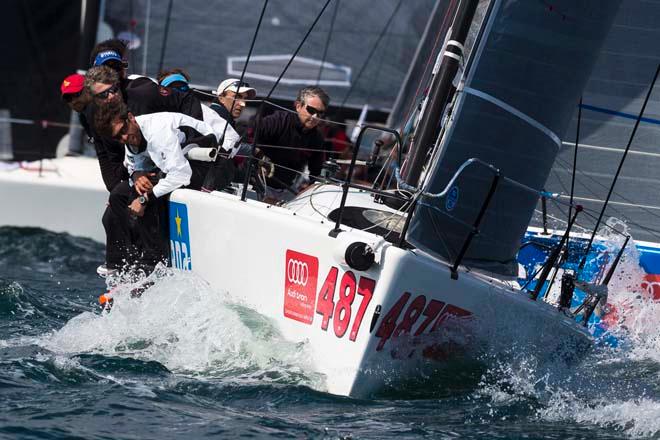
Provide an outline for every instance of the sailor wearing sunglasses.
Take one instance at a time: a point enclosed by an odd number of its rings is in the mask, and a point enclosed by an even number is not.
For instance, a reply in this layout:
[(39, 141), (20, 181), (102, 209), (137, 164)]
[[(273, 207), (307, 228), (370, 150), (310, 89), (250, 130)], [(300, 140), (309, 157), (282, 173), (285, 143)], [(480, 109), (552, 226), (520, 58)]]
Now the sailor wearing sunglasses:
[(302, 174), (307, 166), (310, 176), (319, 176), (325, 156), (323, 150), (324, 138), (318, 126), (324, 116), (330, 100), (326, 92), (318, 87), (310, 86), (300, 90), (295, 103), (296, 112), (278, 111), (262, 119), (255, 128), (257, 144), (272, 161), (275, 165), (275, 171), (273, 176), (266, 179), (267, 187), (266, 197), (283, 201), (292, 199), (301, 188), (306, 185)]
[[(127, 220), (129, 213), (137, 218), (135, 226), (138, 235), (136, 245), (142, 255), (139, 263), (150, 268), (167, 255), (167, 242), (161, 234), (159, 213), (167, 206), (162, 203), (163, 198), (174, 190), (183, 186), (199, 190), (208, 172), (219, 173), (224, 170), (211, 167), (210, 163), (187, 159), (185, 155), (188, 149), (193, 148), (185, 129), (189, 129), (199, 135), (196, 140), (210, 142), (210, 148), (217, 147), (218, 136), (210, 125), (204, 122), (180, 113), (166, 112), (138, 115), (133, 115), (122, 100), (108, 100), (95, 111), (94, 127), (99, 134), (125, 145), (125, 164), (130, 178), (129, 182), (122, 182), (119, 186), (124, 188), (129, 194), (128, 200), (110, 196), (110, 208), (116, 218)], [(230, 180), (232, 176), (216, 175), (213, 180), (219, 185), (209, 190), (221, 189)], [(159, 179), (154, 178), (159, 171), (165, 176)], [(189, 144), (186, 148), (181, 149), (184, 142)], [(153, 182), (149, 183), (149, 176), (154, 176)], [(125, 258), (131, 258), (130, 252)]]

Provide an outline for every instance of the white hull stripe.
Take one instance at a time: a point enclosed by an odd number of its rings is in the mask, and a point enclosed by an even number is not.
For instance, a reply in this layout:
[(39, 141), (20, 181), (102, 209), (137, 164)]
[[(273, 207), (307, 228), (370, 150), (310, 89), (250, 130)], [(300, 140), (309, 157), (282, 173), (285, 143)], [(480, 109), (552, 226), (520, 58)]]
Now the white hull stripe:
[(553, 131), (534, 119), (510, 105), (493, 96), (481, 91), (475, 89), (471, 87), (464, 87), (463, 91), (471, 95), (475, 96), (491, 103), (514, 115), (540, 131), (550, 138), (557, 146), (558, 148), (561, 147), (562, 143), (560, 139)]

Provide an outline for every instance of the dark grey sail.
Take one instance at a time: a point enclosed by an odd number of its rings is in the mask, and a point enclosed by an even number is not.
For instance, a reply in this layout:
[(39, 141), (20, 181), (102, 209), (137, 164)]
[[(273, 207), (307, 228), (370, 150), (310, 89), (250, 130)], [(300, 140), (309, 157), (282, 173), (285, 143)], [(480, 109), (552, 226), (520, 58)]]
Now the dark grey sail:
[[(460, 166), (469, 158), (477, 158), (498, 168), (502, 175), (538, 190), (543, 187), (561, 145), (561, 140), (619, 6), (620, 1), (582, 0), (567, 0), (550, 2), (523, 0), (494, 0), (485, 22), (482, 36), (473, 50), (462, 90), (454, 105), (453, 117), (432, 160), (432, 166), (426, 177), (424, 188), (429, 194), (442, 191)], [(440, 198), (422, 197), (414, 213), (407, 238), (414, 246), (454, 261), (466, 239), (488, 193), (493, 176), (485, 167), (468, 167), (455, 182), (449, 196)], [(463, 260), (464, 264), (504, 275), (515, 275), (515, 257), (537, 202), (538, 195), (503, 180), (498, 186), (480, 227), (480, 233), (472, 242)]]
[[(632, 132), (634, 124), (660, 59), (660, 0), (627, 0), (619, 10), (584, 92), (575, 184), (575, 202), (584, 205), (586, 212), (580, 215), (579, 224), (588, 229), (592, 228), (601, 209), (621, 157)], [(614, 217), (626, 222), (633, 237), (638, 240), (660, 242), (660, 111), (660, 85), (656, 84), (627, 157), (605, 213), (605, 218)], [(546, 186), (547, 191), (561, 193), (561, 202), (569, 200), (571, 184), (578, 111), (577, 106), (573, 119), (563, 139), (564, 147), (556, 161)], [(561, 229), (567, 218), (566, 204), (549, 201), (547, 205), (550, 225)], [(535, 225), (540, 226), (541, 215), (537, 215)]]

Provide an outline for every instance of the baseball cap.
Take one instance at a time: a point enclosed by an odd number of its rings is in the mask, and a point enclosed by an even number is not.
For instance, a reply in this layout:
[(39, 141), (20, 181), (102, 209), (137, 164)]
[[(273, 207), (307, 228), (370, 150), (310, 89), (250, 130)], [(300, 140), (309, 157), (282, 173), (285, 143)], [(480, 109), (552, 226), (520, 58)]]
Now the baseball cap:
[(235, 78), (230, 78), (221, 82), (218, 87), (215, 93), (216, 95), (220, 95), (226, 91), (231, 91), (238, 94), (248, 93), (248, 99), (253, 99), (256, 95), (256, 89), (249, 87), (249, 84), (247, 82), (243, 81), (239, 91), (238, 87), (239, 83), (241, 83), (239, 79)]
[(105, 51), (99, 52), (96, 56), (94, 60), (93, 66), (99, 66), (104, 64), (109, 61), (117, 61), (123, 63), (121, 56), (118, 52), (111, 50), (107, 50)]
[(189, 86), (188, 81), (185, 76), (179, 73), (174, 73), (165, 77), (160, 81), (160, 85), (164, 87), (172, 87), (179, 90), (184, 92), (189, 90)]
[(84, 76), (76, 73), (66, 77), (61, 84), (61, 93), (62, 95), (79, 93), (83, 88), (84, 84)]

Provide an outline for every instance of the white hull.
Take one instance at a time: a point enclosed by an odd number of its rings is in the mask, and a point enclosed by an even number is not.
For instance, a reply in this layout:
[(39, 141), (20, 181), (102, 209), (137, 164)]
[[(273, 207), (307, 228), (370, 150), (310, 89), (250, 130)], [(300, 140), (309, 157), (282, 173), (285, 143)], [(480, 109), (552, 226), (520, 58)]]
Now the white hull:
[(66, 157), (60, 159), (43, 161), (43, 171), (39, 174), (39, 162), (34, 162), (13, 170), (0, 170), (0, 199), (2, 206), (0, 213), (0, 226), (37, 227), (57, 232), (65, 232), (73, 235), (85, 237), (101, 242), (105, 242), (105, 234), (101, 221), (108, 197), (108, 193), (102, 181), (97, 160), (93, 158), (81, 157)]
[[(213, 286), (223, 290), (273, 321), (287, 340), (306, 343), (314, 368), (326, 377), (325, 391), (338, 395), (368, 396), (390, 384), (420, 377), (424, 369), (439, 366), (458, 349), (481, 347), (483, 343), (497, 350), (528, 344), (552, 353), (563, 345), (588, 344), (590, 337), (571, 320), (541, 301), (535, 302), (502, 281), (459, 270), (459, 280), (451, 280), (447, 264), (422, 252), (398, 248), (374, 234), (344, 227), (336, 239), (328, 235), (335, 225), (324, 217), (340, 204), (340, 193), (336, 187), (325, 187), (315, 192), (310, 204), (309, 192), (284, 208), (253, 201), (242, 202), (235, 196), (223, 193), (208, 194), (189, 190), (177, 190), (171, 197), (170, 222), (173, 265), (194, 270)], [(47, 170), (41, 178), (35, 171), (16, 170), (0, 172), (0, 197), (5, 208), (0, 214), (0, 225), (33, 226), (104, 241), (101, 217), (108, 197), (95, 160), (88, 158), (65, 158), (44, 162)], [(356, 241), (366, 242), (376, 250), (375, 264), (365, 272), (352, 270), (342, 258), (346, 245)], [(351, 192), (347, 204), (391, 211), (382, 205), (374, 205), (368, 194)], [(308, 276), (304, 280), (287, 277), (287, 267), (293, 262), (307, 264)], [(334, 290), (325, 289), (334, 305), (330, 314), (330, 301), (321, 301), (324, 284), (334, 285)], [(453, 315), (469, 314), (470, 318), (452, 319)], [(380, 316), (373, 318), (380, 305)]]
[[(275, 207), (252, 201), (242, 202), (235, 196), (219, 193), (207, 194), (183, 189), (172, 194), (170, 212), (172, 225), (180, 224), (181, 231), (171, 228), (171, 241), (175, 265), (193, 270), (214, 286), (221, 288), (275, 322), (286, 339), (307, 342), (316, 371), (325, 374), (328, 393), (365, 397), (398, 380), (414, 379), (422, 374), (418, 367), (434, 359), (446, 360), (447, 350), (462, 342), (476, 346), (484, 343), (506, 349), (515, 344), (541, 347), (549, 353), (559, 349), (562, 344), (585, 346), (590, 337), (571, 320), (541, 301), (536, 302), (501, 281), (459, 270), (459, 280), (452, 280), (447, 264), (418, 251), (401, 249), (372, 234), (346, 228), (336, 239), (329, 235), (334, 223), (285, 208)], [(368, 243), (376, 250), (376, 263), (365, 272), (350, 269), (342, 256), (347, 245), (356, 241)], [(306, 264), (309, 276), (297, 280), (291, 266)], [(334, 305), (332, 316), (322, 310), (330, 296)], [(377, 305), (383, 308), (370, 332), (370, 328)], [(451, 341), (446, 341), (448, 326), (456, 328)], [(335, 285), (330, 295), (324, 295), (326, 285)], [(448, 317), (462, 314), (471, 316), (458, 319)], [(362, 205), (365, 199), (358, 194), (355, 199)]]

